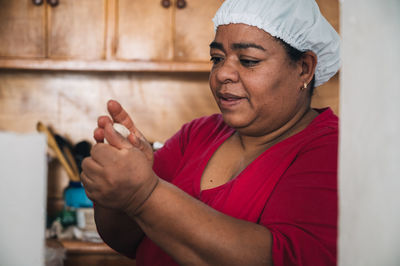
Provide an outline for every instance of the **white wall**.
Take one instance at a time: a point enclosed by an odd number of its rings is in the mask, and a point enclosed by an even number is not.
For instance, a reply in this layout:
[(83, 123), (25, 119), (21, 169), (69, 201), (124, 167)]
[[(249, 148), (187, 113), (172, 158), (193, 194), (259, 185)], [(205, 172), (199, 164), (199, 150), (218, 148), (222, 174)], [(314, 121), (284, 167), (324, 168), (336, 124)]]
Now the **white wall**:
[(341, 0), (341, 32), (343, 40), (342, 53), (343, 65), (341, 73), (340, 107), (341, 125), (339, 172), (340, 205), (339, 266), (381, 266), (400, 265), (400, 51), (400, 0)]
[(44, 265), (45, 257), (45, 212), (47, 176), (47, 172), (46, 149), (47, 151), (46, 139), (44, 135), (34, 134), (23, 135), (10, 133), (0, 132), (0, 242), (0, 266), (40, 266)]

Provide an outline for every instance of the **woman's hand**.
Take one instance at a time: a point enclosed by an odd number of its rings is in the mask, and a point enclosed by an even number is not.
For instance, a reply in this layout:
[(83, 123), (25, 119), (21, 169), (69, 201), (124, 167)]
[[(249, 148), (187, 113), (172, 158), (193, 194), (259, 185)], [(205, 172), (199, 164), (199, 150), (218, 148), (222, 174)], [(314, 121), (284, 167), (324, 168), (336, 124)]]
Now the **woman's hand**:
[[(94, 133), (95, 138), (98, 143), (91, 149), (91, 157), (86, 158), (82, 164), (82, 170), (81, 179), (89, 198), (97, 204), (107, 208), (117, 209), (131, 214), (135, 214), (138, 208), (143, 204), (153, 191), (158, 182), (158, 178), (152, 170), (153, 154), (150, 145), (136, 128), (128, 115), (117, 102), (111, 100), (108, 104), (108, 109), (113, 120), (122, 124), (130, 130), (131, 134), (126, 139), (116, 132), (112, 126), (112, 121), (108, 116), (100, 117), (98, 121), (98, 127)], [(109, 144), (100, 143), (106, 139)]]
[(148, 160), (153, 164), (153, 151), (151, 146), (144, 136), (136, 127), (133, 121), (128, 114), (117, 101), (111, 100), (107, 104), (107, 108), (111, 118), (108, 116), (100, 116), (98, 119), (98, 126), (94, 132), (94, 137), (97, 143), (103, 143), (105, 138), (111, 145), (122, 148), (127, 146), (125, 144), (117, 140), (119, 139), (107, 139), (110, 138), (114, 138), (111, 135), (105, 136), (105, 126), (108, 124), (119, 123), (126, 127), (131, 133), (127, 138), (131, 144), (141, 150), (145, 155)]

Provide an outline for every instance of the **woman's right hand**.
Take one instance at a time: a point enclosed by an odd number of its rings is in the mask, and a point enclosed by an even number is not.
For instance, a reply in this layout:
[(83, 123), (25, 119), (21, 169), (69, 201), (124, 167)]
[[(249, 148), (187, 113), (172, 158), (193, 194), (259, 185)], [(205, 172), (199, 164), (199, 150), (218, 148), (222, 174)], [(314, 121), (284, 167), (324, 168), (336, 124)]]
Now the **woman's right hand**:
[[(144, 136), (136, 127), (133, 121), (129, 115), (116, 100), (109, 100), (107, 104), (107, 108), (111, 118), (108, 116), (100, 116), (98, 119), (98, 126), (94, 132), (94, 138), (97, 143), (102, 143), (106, 137), (105, 134), (105, 128), (107, 124), (119, 123), (126, 127), (131, 133), (127, 138), (130, 143), (131, 144), (142, 151), (153, 166), (153, 151), (151, 146)], [(107, 139), (108, 143), (118, 143), (118, 147), (126, 147), (127, 144), (122, 141), (115, 139), (111, 140)]]

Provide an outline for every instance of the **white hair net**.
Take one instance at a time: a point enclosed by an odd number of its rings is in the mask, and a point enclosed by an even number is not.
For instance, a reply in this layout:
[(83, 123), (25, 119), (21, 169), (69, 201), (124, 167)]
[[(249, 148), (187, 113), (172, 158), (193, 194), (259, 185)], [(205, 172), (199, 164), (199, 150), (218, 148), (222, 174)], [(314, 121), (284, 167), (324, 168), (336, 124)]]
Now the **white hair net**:
[(241, 23), (257, 27), (274, 36), (281, 39), (293, 47), (301, 51), (313, 51), (317, 56), (318, 61), (315, 73), (315, 87), (319, 86), (329, 80), (338, 70), (340, 66), (340, 39), (338, 34), (322, 15), (315, 0), (226, 0), (219, 9), (213, 19), (215, 31), (219, 25), (224, 25), (232, 23)]

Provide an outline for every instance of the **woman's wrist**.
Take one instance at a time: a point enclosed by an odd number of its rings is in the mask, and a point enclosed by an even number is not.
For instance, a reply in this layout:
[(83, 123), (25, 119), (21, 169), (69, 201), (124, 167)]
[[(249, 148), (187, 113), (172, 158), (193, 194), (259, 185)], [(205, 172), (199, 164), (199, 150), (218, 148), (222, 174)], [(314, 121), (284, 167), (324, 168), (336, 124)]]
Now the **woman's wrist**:
[(134, 198), (131, 203), (127, 206), (127, 208), (123, 210), (128, 216), (133, 217), (140, 215), (140, 214), (143, 209), (145, 204), (149, 199), (152, 195), (159, 183), (159, 178), (158, 176), (154, 174), (152, 178), (148, 181), (148, 184), (147, 184), (141, 188), (135, 193)]

